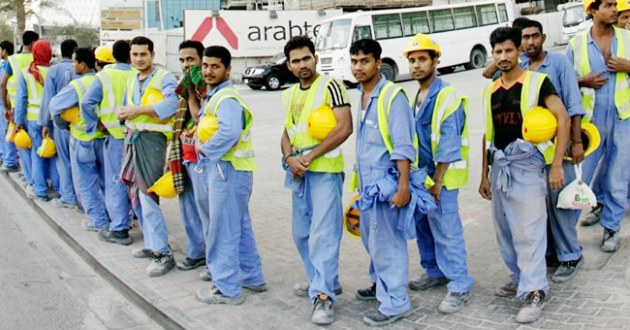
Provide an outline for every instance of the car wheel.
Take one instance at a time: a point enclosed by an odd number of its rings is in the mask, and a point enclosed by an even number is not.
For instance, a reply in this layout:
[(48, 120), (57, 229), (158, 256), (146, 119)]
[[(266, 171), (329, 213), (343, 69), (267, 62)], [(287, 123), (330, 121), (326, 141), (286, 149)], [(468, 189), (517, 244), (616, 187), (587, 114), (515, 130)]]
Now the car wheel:
[(270, 74), (266, 79), (266, 85), (267, 89), (272, 90), (277, 90), (282, 86), (282, 82), (277, 74)]
[(486, 54), (483, 49), (477, 48), (476, 48), (471, 51), (470, 58), (470, 62), (465, 64), (465, 68), (469, 70), (482, 68), (485, 66), (486, 60)]
[(262, 85), (248, 85), (251, 89), (256, 90), (260, 90), (262, 87)]
[(395, 67), (388, 63), (383, 62), (380, 69), (380, 73), (385, 76), (386, 79), (390, 81), (394, 81), (396, 77), (396, 71)]

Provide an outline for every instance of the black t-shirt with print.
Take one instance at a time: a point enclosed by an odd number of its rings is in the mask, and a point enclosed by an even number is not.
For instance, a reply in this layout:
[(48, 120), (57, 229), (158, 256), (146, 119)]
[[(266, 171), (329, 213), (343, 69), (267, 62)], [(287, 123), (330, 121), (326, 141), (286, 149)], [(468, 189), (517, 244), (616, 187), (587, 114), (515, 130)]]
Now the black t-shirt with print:
[[(496, 148), (503, 150), (512, 142), (522, 137), (522, 131), (521, 131), (523, 119), (520, 107), (521, 93), (523, 85), (520, 79), (510, 87), (501, 86), (491, 94), (492, 117), (494, 128), (494, 144)], [(538, 105), (544, 106), (544, 101), (547, 96), (557, 94), (556, 90), (548, 77), (545, 78), (540, 90)]]

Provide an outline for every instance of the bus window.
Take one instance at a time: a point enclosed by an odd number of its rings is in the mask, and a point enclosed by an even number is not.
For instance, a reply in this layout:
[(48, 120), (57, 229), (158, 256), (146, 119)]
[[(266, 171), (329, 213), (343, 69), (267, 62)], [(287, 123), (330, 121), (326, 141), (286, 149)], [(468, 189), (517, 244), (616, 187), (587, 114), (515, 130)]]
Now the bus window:
[(506, 6), (505, 4), (499, 4), (498, 7), (500, 22), (507, 22), (508, 20), (508, 16)]
[(403, 13), (402, 16), (403, 28), (405, 36), (412, 36), (418, 33), (430, 33), (428, 18), (426, 12), (417, 12), (415, 13)]
[(370, 26), (356, 26), (353, 33), (353, 42), (363, 39), (373, 39)]
[(454, 26), (453, 15), (451, 9), (444, 9), (440, 10), (433, 10), (429, 12), (432, 25), (432, 33), (454, 30)]
[(462, 8), (454, 8), (455, 28), (460, 29), (468, 28), (477, 26), (476, 18), (474, 10), (474, 7), (464, 7)]
[(385, 15), (376, 15), (372, 16), (373, 25), (376, 39), (385, 39), (401, 37), (403, 36), (401, 23), (400, 18), (400, 14), (387, 14)]
[(488, 4), (490, 5), (486, 5), (476, 6), (477, 11), (477, 15), (479, 19), (479, 24), (480, 26), (484, 25), (497, 24), (498, 22), (497, 14), (496, 12), (496, 8), (494, 4)]
[(342, 19), (338, 20), (335, 20), (321, 25), (317, 40), (315, 45), (317, 50), (321, 50), (342, 49), (346, 47), (348, 40), (350, 31), (351, 19)]

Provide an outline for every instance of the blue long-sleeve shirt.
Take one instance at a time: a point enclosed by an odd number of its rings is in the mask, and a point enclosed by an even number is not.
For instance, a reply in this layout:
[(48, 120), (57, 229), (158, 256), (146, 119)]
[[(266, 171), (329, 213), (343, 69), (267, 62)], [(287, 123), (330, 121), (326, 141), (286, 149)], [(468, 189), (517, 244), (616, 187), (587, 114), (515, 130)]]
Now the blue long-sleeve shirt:
[[(201, 161), (206, 161), (210, 163), (217, 163), (240, 139), (242, 130), (244, 126), (244, 110), (240, 104), (233, 98), (228, 98), (221, 102), (217, 110), (218, 129), (214, 135), (202, 145), (199, 157)], [(206, 115), (205, 108), (211, 97), (219, 91), (224, 88), (233, 86), (229, 80), (220, 84), (215, 88), (209, 92), (201, 107), (200, 118)]]
[[(86, 131), (90, 134), (94, 133), (97, 129), (97, 126), (99, 119), (97, 112), (97, 107), (101, 104), (103, 97), (103, 86), (100, 79), (95, 79), (91, 85), (88, 88), (81, 102), (81, 114), (86, 124)], [(112, 66), (115, 69), (127, 71), (133, 69), (128, 63), (117, 63)]]
[[(544, 73), (548, 75), (557, 92), (565, 106), (570, 117), (577, 115), (584, 115), (585, 111), (583, 107), (577, 77), (571, 63), (564, 53), (545, 52), (545, 56), (542, 63), (535, 71)], [(520, 63), (524, 69), (529, 70), (531, 62), (528, 57)]]
[(416, 151), (413, 145), (414, 130), (413, 125), (413, 116), (406, 96), (400, 93), (395, 96), (390, 109), (388, 126), (393, 148), (391, 155), (387, 150), (380, 133), (378, 119), (378, 99), (380, 92), (387, 81), (383, 76), (372, 91), (367, 105), (362, 104), (364, 92), (360, 84), (358, 88), (361, 93), (359, 114), (365, 110), (364, 114), (358, 116), (356, 153), (358, 169), (362, 186), (373, 184), (375, 179), (384, 175), (386, 168), (395, 167), (396, 160), (407, 160), (414, 162), (416, 155)]
[(64, 87), (72, 80), (80, 77), (74, 71), (72, 64), (72, 60), (63, 58), (62, 61), (57, 64), (50, 67), (47, 74), (43, 88), (43, 92), (38, 122), (41, 127), (50, 124), (51, 119), (48, 107), (51, 99)]
[(427, 168), (427, 172), (431, 177), (435, 172), (435, 163), (449, 163), (461, 160), (461, 137), (465, 120), (465, 113), (462, 105), (451, 115), (446, 118), (440, 127), (441, 137), (435, 155), (432, 153), (431, 144), (431, 123), (436, 102), (439, 92), (450, 84), (437, 77), (432, 83), (425, 99), (419, 107), (417, 105), (417, 98), (420, 92), (420, 90), (414, 99), (414, 107), (416, 131), (419, 139), (419, 166)]
[[(75, 89), (72, 85), (68, 84), (58, 93), (50, 100), (49, 106), (49, 110), (51, 115), (56, 123), (60, 123), (61, 121), (60, 116), (63, 111), (74, 106), (78, 106), (79, 102), (78, 95)], [(80, 76), (79, 78), (83, 77), (87, 75), (94, 75), (94, 72), (90, 72)]]
[[(174, 75), (169, 72), (163, 77), (161, 92), (164, 98), (162, 101), (152, 105), (153, 109), (160, 120), (163, 120), (174, 115), (177, 109), (178, 103), (178, 97), (175, 93), (175, 89), (178, 83)], [(134, 104), (140, 106), (142, 95), (146, 88), (159, 68), (155, 67), (150, 75), (142, 81), (138, 81), (139, 74), (136, 74), (132, 79), (136, 79), (132, 96)], [(124, 105), (127, 105), (127, 96), (130, 91), (126, 89)]]

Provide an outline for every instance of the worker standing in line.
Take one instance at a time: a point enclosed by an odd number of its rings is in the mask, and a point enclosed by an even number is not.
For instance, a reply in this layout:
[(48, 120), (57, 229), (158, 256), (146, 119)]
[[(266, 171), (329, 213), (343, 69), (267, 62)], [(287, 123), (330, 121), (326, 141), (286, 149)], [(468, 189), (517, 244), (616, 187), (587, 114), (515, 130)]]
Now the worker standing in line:
[(69, 143), (70, 139), (70, 131), (63, 129), (58, 129), (53, 126), (49, 109), (50, 100), (74, 79), (78, 78), (74, 71), (72, 64), (72, 55), (74, 51), (78, 46), (76, 41), (72, 39), (66, 39), (61, 44), (61, 52), (62, 60), (58, 64), (51, 66), (46, 77), (39, 116), (38, 123), (42, 128), (42, 136), (52, 136), (56, 150), (56, 155), (54, 159), (55, 166), (59, 177), (59, 190), (60, 198), (54, 198), (49, 202), (56, 206), (79, 210), (78, 200), (76, 194), (71, 172)]
[(132, 239), (128, 233), (131, 222), (131, 204), (126, 185), (120, 181), (120, 173), (123, 155), (124, 143), (124, 127), (118, 119), (117, 113), (123, 104), (127, 82), (137, 72), (129, 66), (130, 50), (129, 42), (124, 40), (117, 40), (110, 50), (108, 46), (101, 46), (95, 50), (95, 56), (108, 61), (115, 61), (115, 64), (104, 66), (103, 70), (99, 71), (88, 87), (81, 102), (81, 116), (85, 123), (85, 129), (88, 134), (95, 134), (106, 133), (107, 135), (103, 143), (104, 200), (107, 211), (111, 221), (108, 227), (102, 229), (99, 233), (99, 239), (106, 242), (124, 245), (132, 244)]
[[(255, 241), (248, 204), (251, 196), (253, 184), (253, 173), (256, 169), (251, 133), (253, 120), (249, 108), (229, 80), (231, 68), (231, 55), (227, 49), (221, 46), (214, 46), (204, 49), (202, 67), (204, 79), (209, 88), (208, 95), (203, 104), (199, 128), (206, 117), (218, 121), (217, 131), (205, 141), (198, 140), (197, 151), (201, 162), (205, 163), (203, 172), (208, 186), (209, 222), (205, 225), (207, 260), (213, 283), (213, 288), (197, 290), (196, 296), (199, 301), (209, 304), (223, 304), (238, 305), (244, 302), (243, 288), (256, 292), (262, 292), (267, 290), (262, 271), (262, 265)], [(197, 136), (202, 136), (200, 130)]]
[[(5, 116), (5, 108), (1, 97), (0, 100), (0, 111), (2, 114), (0, 117), (0, 144), (2, 147), (2, 158), (0, 161), (2, 164), (0, 167), (0, 172), (10, 173), (18, 171), (18, 163), (17, 150), (14, 143), (7, 141), (4, 139), (7, 133), (9, 122)], [(9, 57), (13, 55), (14, 51), (14, 47), (13, 43), (7, 40), (0, 42), (0, 80), (4, 75), (4, 69), (5, 65), (9, 65)]]
[(589, 184), (595, 175), (596, 168), (600, 174), (595, 183), (599, 204), (583, 221), (582, 225), (590, 225), (599, 221), (603, 229), (601, 248), (603, 252), (615, 252), (620, 246), (618, 234), (620, 224), (624, 217), (630, 177), (630, 154), (624, 149), (630, 137), (630, 89), (628, 73), (630, 72), (630, 31), (613, 26), (617, 19), (617, 3), (613, 0), (586, 0), (584, 4), (585, 12), (593, 16), (593, 27), (574, 36), (567, 47), (567, 55), (578, 75), (578, 80), (582, 94), (582, 103), (586, 113), (582, 122), (592, 122), (599, 130), (601, 137), (601, 146), (589, 157), (585, 159), (583, 166), (583, 180)]
[[(118, 119), (124, 121), (127, 129), (125, 139), (123, 161), (121, 167), (121, 178), (128, 186), (134, 212), (138, 216), (143, 234), (145, 248), (132, 251), (133, 256), (139, 258), (152, 258), (152, 263), (146, 268), (147, 275), (151, 277), (164, 275), (176, 265), (168, 241), (168, 233), (165, 219), (159, 205), (159, 198), (156, 194), (146, 191), (162, 176), (165, 163), (167, 144), (172, 138), (173, 116), (177, 109), (178, 98), (174, 91), (178, 83), (173, 74), (164, 69), (156, 67), (153, 62), (155, 54), (152, 41), (146, 37), (138, 36), (131, 40), (130, 46), (131, 62), (138, 72), (129, 79), (126, 90), (124, 105), (117, 113)], [(162, 100), (150, 105), (149, 95), (161, 95)]]
[(431, 287), (447, 283), (448, 293), (439, 306), (439, 311), (446, 313), (453, 313), (462, 309), (469, 298), (474, 281), (468, 270), (463, 228), (459, 214), (458, 201), (459, 189), (466, 185), (468, 178), (468, 162), (469, 148), (467, 119), (469, 99), (436, 75), (436, 70), (441, 54), (440, 47), (428, 35), (418, 34), (409, 41), (407, 48), (403, 54), (408, 59), (410, 76), (418, 82), (420, 87), (412, 104), (415, 116), (415, 128), (419, 141), (419, 168), (427, 168), (427, 174), (433, 177), (434, 184), (429, 190), (437, 202), (437, 208), (416, 220), (417, 243), (421, 259), (420, 263), (427, 273), (419, 279), (409, 282), (409, 288), (413, 290), (425, 290)]
[(54, 190), (58, 192), (58, 174), (53, 159), (40, 157), (37, 153), (37, 148), (42, 144), (42, 128), (38, 123), (44, 84), (52, 56), (52, 50), (48, 41), (44, 40), (37, 40), (32, 45), (33, 60), (28, 68), (23, 69), (18, 78), (18, 88), (16, 96), (14, 120), (17, 126), (26, 129), (31, 141), (31, 149), (20, 149), (20, 155), (25, 157), (24, 162), (31, 160), (31, 169), (32, 189), (27, 189), (27, 197), (41, 201), (49, 201), (47, 180), (50, 179)]
[[(495, 295), (504, 297), (515, 296), (524, 302), (516, 317), (517, 323), (531, 323), (540, 317), (549, 288), (546, 276), (547, 211), (546, 204), (545, 164), (551, 164), (548, 179), (551, 189), (559, 189), (565, 184), (562, 163), (569, 137), (570, 119), (549, 78), (544, 74), (522, 69), (518, 62), (521, 31), (513, 28), (502, 27), (494, 30), (490, 36), (493, 58), (502, 75), (487, 87), (482, 97), (482, 106), (486, 114), (486, 129), (483, 141), (483, 157), (481, 181), (479, 191), (482, 197), (492, 201), (492, 213), (500, 253), (511, 274), (510, 282), (496, 290)], [(535, 144), (524, 140), (522, 129), (524, 120), (528, 115), (543, 116), (550, 123), (545, 127), (552, 127), (557, 122), (556, 144), (549, 140)], [(541, 141), (548, 137), (540, 134), (534, 138)], [(535, 127), (528, 127), (528, 132), (537, 132)], [(537, 106), (546, 107), (537, 111), (532, 110)]]
[[(342, 293), (338, 278), (339, 249), (342, 232), (342, 205), (341, 201), (344, 163), (343, 156), (339, 147), (352, 133), (352, 122), (349, 97), (346, 90), (341, 82), (317, 73), (316, 66), (318, 59), (313, 42), (306, 36), (297, 36), (290, 39), (283, 48), (289, 70), (299, 79), (299, 83), (286, 90), (282, 94), (284, 109), (286, 113), (285, 124), (281, 140), (281, 146), (283, 165), (286, 170), (285, 187), (292, 189), (292, 235), (306, 271), (308, 282), (295, 284), (294, 293), (299, 296), (309, 296), (314, 307), (311, 320), (317, 324), (328, 324), (334, 321), (333, 305), (337, 300), (336, 295)], [(313, 137), (307, 131), (309, 116), (322, 106), (332, 109), (334, 118), (333, 129), (322, 141)]]

